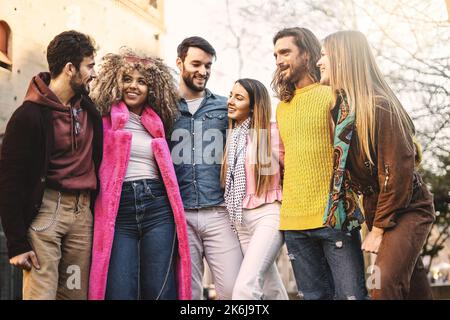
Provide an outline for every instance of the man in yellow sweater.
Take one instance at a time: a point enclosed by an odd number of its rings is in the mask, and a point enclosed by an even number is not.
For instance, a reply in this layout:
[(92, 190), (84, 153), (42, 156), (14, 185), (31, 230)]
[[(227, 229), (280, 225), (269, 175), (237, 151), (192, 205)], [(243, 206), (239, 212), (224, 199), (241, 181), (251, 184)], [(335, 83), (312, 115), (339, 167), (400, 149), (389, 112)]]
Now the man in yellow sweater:
[(280, 229), (284, 231), (286, 243), (301, 299), (365, 299), (367, 295), (364, 277), (364, 267), (359, 229), (348, 233), (325, 227), (323, 223), (323, 216), (327, 202), (333, 165), (332, 160), (333, 146), (331, 141), (329, 125), (330, 117), (330, 110), (333, 105), (333, 99), (330, 87), (319, 84), (320, 73), (316, 63), (320, 57), (320, 43), (310, 30), (303, 28), (289, 28), (278, 31), (273, 40), (277, 68), (271, 85), (280, 101), (276, 114), (281, 137), (285, 147), (283, 194), (280, 222)]

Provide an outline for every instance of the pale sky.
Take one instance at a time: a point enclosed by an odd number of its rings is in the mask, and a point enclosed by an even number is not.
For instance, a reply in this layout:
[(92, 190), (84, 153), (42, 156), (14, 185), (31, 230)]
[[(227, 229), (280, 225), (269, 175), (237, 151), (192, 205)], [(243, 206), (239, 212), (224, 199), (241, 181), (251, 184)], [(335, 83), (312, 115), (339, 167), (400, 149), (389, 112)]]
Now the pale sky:
[[(238, 78), (236, 58), (233, 52), (229, 50), (225, 50), (228, 33), (221, 35), (217, 32), (222, 32), (223, 28), (217, 27), (218, 23), (224, 22), (225, 16), (217, 16), (215, 12), (224, 12), (224, 0), (211, 0), (207, 1), (203, 0), (165, 0), (165, 14), (166, 34), (162, 44), (163, 57), (168, 65), (175, 69), (176, 51), (178, 44), (185, 38), (191, 36), (201, 36), (210, 42), (216, 50), (218, 58), (213, 64), (211, 76), (208, 82), (207, 87), (216, 93), (227, 96), (234, 83)], [(269, 90), (271, 73), (259, 73), (258, 70), (254, 70), (251, 75), (243, 75), (243, 77), (254, 77), (263, 82)], [(273, 66), (273, 71), (275, 68), (275, 64), (272, 56), (270, 56)], [(267, 45), (271, 46), (270, 41)]]
[[(217, 52), (218, 58), (213, 64), (211, 76), (207, 87), (217, 94), (227, 96), (234, 83), (239, 77), (237, 55), (235, 50), (231, 46), (234, 40), (225, 26), (227, 18), (224, 0), (165, 0), (165, 17), (166, 33), (162, 41), (162, 56), (168, 65), (176, 70), (176, 46), (186, 37), (197, 35), (205, 38), (214, 46)], [(407, 50), (425, 60), (432, 59), (443, 54), (449, 49), (448, 44), (439, 42), (429, 46), (429, 42), (433, 40), (433, 32), (448, 25), (445, 0), (434, 0), (425, 8), (423, 2), (415, 0), (413, 7), (394, 7), (390, 0), (371, 0), (381, 5), (386, 1), (386, 6), (379, 7), (374, 11), (367, 11), (370, 1), (356, 0), (354, 10), (356, 18), (352, 21), (353, 27), (363, 32), (371, 44), (390, 43), (390, 53), (397, 52), (399, 58), (407, 62), (410, 57), (404, 50), (397, 47), (389, 39), (402, 43)], [(269, 85), (276, 65), (272, 53), (273, 48), (272, 39), (278, 28), (294, 26), (280, 24), (271, 16), (265, 16), (271, 21), (263, 20), (248, 26), (259, 38), (254, 40), (246, 36), (244, 41), (254, 41), (255, 51), (260, 54), (255, 57), (244, 56), (244, 66), (241, 77), (255, 78), (265, 84), (270, 94), (274, 95)], [(328, 34), (336, 31), (336, 21), (331, 18), (321, 17), (320, 24), (310, 12), (305, 10), (306, 20), (299, 19), (297, 26), (304, 26), (311, 29), (320, 40)], [(426, 112), (423, 106), (424, 102), (420, 97), (406, 90), (397, 93), (407, 111)], [(420, 22), (424, 17), (442, 21), (442, 27), (429, 23), (425, 25), (426, 29), (411, 30), (416, 24), (405, 25), (402, 21), (401, 14), (406, 14)], [(400, 70), (394, 65), (385, 64), (380, 57), (376, 57), (383, 72), (390, 73), (392, 66), (404, 75), (405, 70)], [(428, 127), (432, 128), (436, 123), (428, 121), (417, 121), (416, 126), (424, 131), (428, 131)], [(243, 22), (235, 16), (230, 15), (230, 23), (238, 30)], [(267, 3), (262, 0), (248, 0), (248, 2), (261, 6)], [(298, 11), (303, 13), (303, 1), (298, 0)], [(396, 10), (396, 15), (387, 15), (384, 9)], [(427, 79), (425, 74), (414, 75), (416, 80)], [(380, 31), (380, 25), (389, 33), (389, 37)], [(229, 0), (232, 5), (240, 4), (239, 0)], [(334, 3), (338, 6), (347, 3), (341, 0)], [(430, 144), (424, 151), (427, 159), (427, 149), (434, 149)], [(277, 100), (273, 99), (273, 111), (276, 107)], [(449, 131), (442, 130), (440, 135), (444, 135)], [(417, 43), (421, 43), (422, 47), (417, 47)], [(449, 100), (442, 97), (444, 103)], [(439, 139), (433, 143), (439, 143)], [(370, 20), (367, 15), (372, 16)]]

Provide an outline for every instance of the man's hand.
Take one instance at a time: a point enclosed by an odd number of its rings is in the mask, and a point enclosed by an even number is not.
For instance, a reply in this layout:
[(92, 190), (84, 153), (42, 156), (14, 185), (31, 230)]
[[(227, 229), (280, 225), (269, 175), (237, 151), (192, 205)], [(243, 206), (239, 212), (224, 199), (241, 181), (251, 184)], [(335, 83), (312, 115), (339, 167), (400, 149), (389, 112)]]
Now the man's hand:
[(14, 257), (9, 260), (10, 264), (11, 264), (22, 269), (29, 270), (31, 270), (32, 266), (37, 269), (40, 269), (40, 265), (39, 265), (37, 257), (34, 251), (31, 251), (18, 255)]
[(373, 227), (371, 232), (368, 233), (363, 242), (362, 245), (361, 249), (364, 251), (377, 254), (380, 245), (383, 237), (384, 231), (383, 229), (375, 227)]

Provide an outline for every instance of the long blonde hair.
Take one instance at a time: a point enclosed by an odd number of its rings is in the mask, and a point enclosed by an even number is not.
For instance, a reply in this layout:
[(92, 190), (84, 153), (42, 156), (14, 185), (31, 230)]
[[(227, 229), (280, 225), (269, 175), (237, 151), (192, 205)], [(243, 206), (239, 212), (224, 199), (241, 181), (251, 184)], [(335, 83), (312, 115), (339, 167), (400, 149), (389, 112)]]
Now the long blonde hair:
[(139, 55), (127, 48), (122, 48), (119, 54), (110, 53), (103, 57), (98, 76), (93, 82), (93, 87), (90, 96), (104, 116), (110, 113), (112, 104), (118, 102), (123, 98), (122, 88), (123, 74), (135, 69), (139, 71), (144, 77), (149, 89), (148, 98), (147, 102), (159, 116), (163, 123), (167, 137), (172, 129), (175, 119), (178, 114), (177, 102), (179, 97), (174, 78), (171, 74), (169, 67), (159, 58)]
[[(263, 84), (257, 80), (245, 78), (236, 81), (246, 90), (250, 98), (250, 110), (251, 118), (249, 127), (251, 140), (256, 139), (253, 150), (246, 150), (251, 153), (250, 157), (252, 160), (255, 179), (256, 191), (257, 196), (268, 190), (274, 174), (263, 174), (267, 171), (272, 172), (270, 169), (272, 156), (271, 137), (271, 126), (270, 122), (271, 116), (271, 103), (269, 93)], [(228, 168), (228, 151), (231, 135), (229, 135), (225, 148), (221, 171), (221, 183), (223, 187), (225, 184), (226, 173)], [(228, 130), (233, 129), (236, 125), (235, 120), (229, 119)]]
[(388, 105), (391, 112), (391, 122), (394, 116), (399, 122), (401, 129), (400, 133), (405, 140), (413, 137), (415, 130), (411, 119), (392, 90), (388, 85), (378, 67), (367, 40), (361, 32), (355, 31), (342, 31), (331, 34), (325, 38), (323, 46), (329, 58), (330, 66), (330, 84), (336, 99), (339, 92), (344, 91), (348, 100), (351, 112), (355, 112), (355, 124), (361, 155), (366, 157), (374, 166), (374, 160), (371, 155), (371, 150), (374, 151), (376, 123), (375, 115), (376, 109)]

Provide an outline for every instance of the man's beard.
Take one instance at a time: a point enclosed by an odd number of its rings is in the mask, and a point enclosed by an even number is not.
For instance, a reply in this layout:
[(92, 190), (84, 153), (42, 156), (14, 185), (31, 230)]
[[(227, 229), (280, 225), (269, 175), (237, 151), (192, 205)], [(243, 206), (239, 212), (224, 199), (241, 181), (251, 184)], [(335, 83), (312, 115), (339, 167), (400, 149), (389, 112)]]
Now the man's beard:
[(193, 79), (195, 76), (195, 75), (191, 77), (191, 74), (187, 72), (183, 71), (182, 74), (182, 78), (187, 87), (192, 90), (198, 92), (202, 92), (205, 88), (209, 77), (208, 76), (204, 77), (205, 79), (204, 85), (202, 86), (198, 86), (194, 84)]
[(89, 80), (85, 85), (78, 74), (75, 75), (75, 76), (71, 78), (70, 83), (69, 83), (72, 90), (74, 91), (75, 95), (88, 95), (90, 91), (89, 84)]
[(282, 74), (284, 70), (278, 67), (275, 72), (273, 78), (271, 85), (277, 96), (280, 100), (285, 101), (290, 101), (294, 95), (296, 87), (296, 84), (307, 71), (307, 69), (305, 65), (298, 64), (294, 66), (288, 68), (292, 68), (290, 73), (287, 77)]
[(287, 69), (291, 69), (291, 73), (287, 76), (283, 76), (282, 72), (284, 71), (279, 68), (278, 67), (275, 73), (275, 76), (280, 84), (287, 85), (295, 85), (301, 78), (306, 71), (306, 67), (302, 65), (298, 65), (291, 66)]

